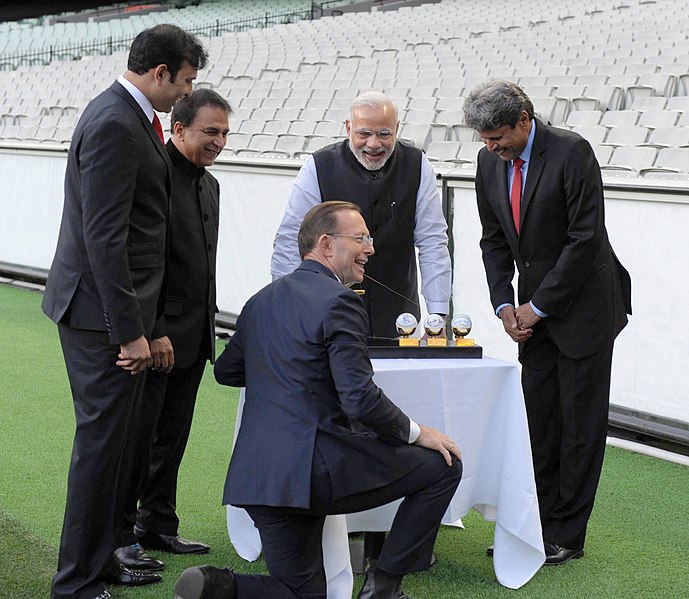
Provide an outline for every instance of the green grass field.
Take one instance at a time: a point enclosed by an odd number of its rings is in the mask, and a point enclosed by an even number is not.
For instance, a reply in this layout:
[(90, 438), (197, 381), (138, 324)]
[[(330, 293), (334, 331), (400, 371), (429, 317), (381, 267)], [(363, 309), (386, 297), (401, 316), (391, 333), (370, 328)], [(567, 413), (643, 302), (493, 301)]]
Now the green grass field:
[[(689, 598), (689, 468), (609, 447), (598, 497), (590, 524), (585, 558), (559, 567), (544, 568), (518, 592), (505, 589), (496, 582), (485, 548), (492, 540), (493, 526), (474, 511), (465, 517), (466, 530), (443, 527), (436, 548), (437, 561), (430, 571), (405, 578), (405, 589), (415, 599), (511, 597), (552, 599), (617, 598)], [(55, 570), (66, 488), (66, 478), (74, 429), (72, 402), (55, 326), (40, 311), (41, 294), (0, 284), (0, 535), (0, 599), (40, 599), (49, 597), (50, 581)], [(233, 567), (238, 571), (265, 572), (262, 562), (247, 564), (234, 553), (227, 537), (224, 510), (220, 503), (233, 434), (237, 392), (217, 385), (209, 371), (202, 384), (190, 440), (180, 474), (178, 498), (182, 536), (207, 542), (213, 547), (210, 555), (185, 557), (159, 554), (167, 564), (162, 584), (132, 589), (110, 587), (113, 597), (124, 599), (172, 598), (175, 581), (184, 568), (205, 563)], [(361, 577), (356, 577), (355, 593), (362, 583)]]

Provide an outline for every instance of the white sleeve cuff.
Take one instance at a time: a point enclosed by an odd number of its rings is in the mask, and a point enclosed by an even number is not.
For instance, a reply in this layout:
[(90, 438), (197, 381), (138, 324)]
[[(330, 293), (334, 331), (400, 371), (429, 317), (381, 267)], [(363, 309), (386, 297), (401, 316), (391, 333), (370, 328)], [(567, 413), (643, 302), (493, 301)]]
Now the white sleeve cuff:
[(410, 427), (409, 444), (415, 443), (419, 436), (421, 431), (419, 425), (410, 419)]

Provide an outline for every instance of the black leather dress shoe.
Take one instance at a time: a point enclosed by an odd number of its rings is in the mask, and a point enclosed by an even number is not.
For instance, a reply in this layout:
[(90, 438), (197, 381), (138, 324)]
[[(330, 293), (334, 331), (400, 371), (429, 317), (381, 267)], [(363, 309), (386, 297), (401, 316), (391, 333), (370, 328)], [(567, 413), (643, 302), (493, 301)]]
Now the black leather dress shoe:
[[(366, 576), (364, 584), (356, 598), (359, 599), (412, 599), (401, 589), (401, 578), (390, 588), (387, 589), (377, 588), (375, 572), (371, 570), (366, 572)], [(388, 583), (393, 579), (388, 579)]]
[(572, 559), (578, 559), (584, 556), (584, 549), (570, 549), (562, 547), (554, 543), (545, 540), (544, 547), (546, 556), (545, 565), (556, 565), (563, 564)]
[(140, 544), (137, 544), (121, 547), (115, 550), (114, 555), (115, 561), (120, 565), (128, 569), (137, 571), (141, 570), (152, 571), (159, 571), (164, 569), (164, 563), (160, 560), (151, 556), (144, 551)]
[(106, 578), (105, 582), (109, 584), (129, 586), (140, 586), (160, 582), (162, 579), (159, 574), (149, 571), (136, 571), (120, 566), (118, 571), (115, 572)]
[(209, 552), (210, 547), (204, 543), (186, 540), (178, 536), (150, 533), (134, 526), (134, 532), (140, 544), (147, 549), (156, 549), (175, 554), (204, 554)]
[(182, 574), (175, 585), (175, 599), (237, 599), (237, 584), (231, 568), (220, 569), (212, 566), (204, 565), (204, 566), (188, 568)]
[(487, 547), (486, 551), (486, 555), (490, 557), (493, 557), (494, 553), (494, 545), (491, 545)]

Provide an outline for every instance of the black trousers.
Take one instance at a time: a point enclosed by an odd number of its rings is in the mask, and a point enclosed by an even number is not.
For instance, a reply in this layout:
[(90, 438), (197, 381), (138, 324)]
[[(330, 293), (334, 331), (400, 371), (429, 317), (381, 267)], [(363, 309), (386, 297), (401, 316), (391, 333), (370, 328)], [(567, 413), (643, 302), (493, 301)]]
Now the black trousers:
[(539, 328), (525, 345), (520, 356), (522, 364), (522, 381), (527, 413), (542, 527), (544, 539), (570, 549), (584, 548), (587, 524), (592, 511), (603, 463), (607, 431), (612, 353), (612, 343), (600, 351), (581, 359), (572, 359), (562, 354), (544, 329)]
[[(189, 368), (173, 368), (169, 374), (152, 371), (148, 373), (144, 393), (142, 422), (146, 424), (140, 432), (148, 446), (143, 450), (139, 464), (141, 479), (137, 496), (131, 497), (127, 525), (131, 528), (135, 518), (137, 526), (149, 532), (174, 536), (178, 534), (179, 520), (176, 511), (176, 497), (178, 473), (190, 433), (198, 389), (205, 369), (206, 359), (199, 359)], [(136, 513), (136, 502), (138, 498), (138, 513)]]
[(116, 365), (120, 346), (110, 344), (106, 332), (75, 330), (61, 323), (58, 328), (73, 397), (76, 427), (69, 473), (65, 513), (59, 555), (57, 572), (53, 579), (52, 599), (90, 599), (105, 590), (102, 580), (116, 568), (112, 554), (120, 542), (116, 530), (122, 514), (131, 458), (126, 440), (126, 433), (131, 424), (130, 419), (140, 400), (146, 374), (132, 375)]
[(357, 512), (379, 506), (404, 497), (385, 543), (376, 567), (390, 574), (402, 576), (410, 572), (427, 569), (430, 565), (433, 549), (442, 517), (460, 482), (462, 466), (456, 459), (450, 468), (439, 453), (418, 447), (429, 455), (423, 466), (407, 476), (383, 487), (343, 498), (333, 499), (325, 465), (318, 454), (314, 460), (311, 506), (309, 510), (261, 506), (245, 506), (259, 531), (263, 546), (263, 553), (270, 576), (236, 574), (240, 599), (325, 599), (327, 591), (322, 552), (322, 531), (326, 515)]

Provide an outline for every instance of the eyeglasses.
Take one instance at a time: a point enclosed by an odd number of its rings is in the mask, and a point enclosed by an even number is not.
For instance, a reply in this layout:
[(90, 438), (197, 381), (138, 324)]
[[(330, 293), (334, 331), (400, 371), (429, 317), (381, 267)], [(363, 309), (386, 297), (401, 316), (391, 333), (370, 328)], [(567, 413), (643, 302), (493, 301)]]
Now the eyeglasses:
[(393, 131), (387, 128), (385, 128), (377, 131), (373, 131), (368, 129), (358, 129), (353, 132), (360, 138), (364, 139), (368, 139), (375, 135), (378, 139), (383, 140), (387, 140), (393, 137)]
[(349, 235), (333, 233), (328, 233), (326, 234), (335, 237), (344, 237), (351, 238), (357, 240), (360, 244), (365, 246), (368, 245), (373, 245), (373, 237), (369, 235)]

